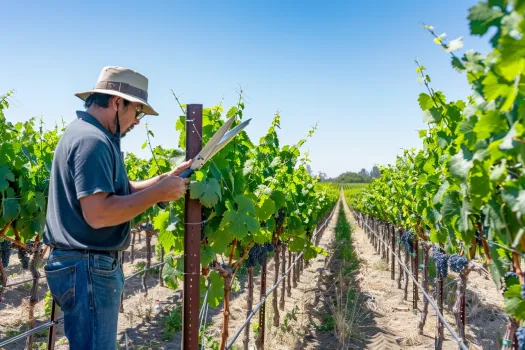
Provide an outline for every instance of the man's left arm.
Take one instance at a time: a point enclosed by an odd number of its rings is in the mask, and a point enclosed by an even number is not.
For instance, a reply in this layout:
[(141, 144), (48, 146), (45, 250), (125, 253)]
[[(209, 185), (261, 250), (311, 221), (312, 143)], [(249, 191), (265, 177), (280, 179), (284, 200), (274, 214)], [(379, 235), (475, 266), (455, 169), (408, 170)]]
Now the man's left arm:
[(184, 162), (179, 165), (174, 169), (168, 172), (143, 181), (129, 181), (131, 190), (131, 193), (136, 193), (149, 187), (156, 184), (167, 176), (171, 175), (175, 175), (177, 176), (181, 174), (185, 170), (191, 166), (192, 160)]

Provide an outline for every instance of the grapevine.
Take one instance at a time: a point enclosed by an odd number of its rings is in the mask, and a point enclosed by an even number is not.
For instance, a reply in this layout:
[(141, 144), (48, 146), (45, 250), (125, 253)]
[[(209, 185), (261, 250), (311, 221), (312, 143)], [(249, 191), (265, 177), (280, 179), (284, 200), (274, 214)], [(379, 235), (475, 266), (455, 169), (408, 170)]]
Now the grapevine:
[(8, 267), (9, 265), (11, 253), (11, 249), (12, 245), (10, 241), (6, 240), (2, 240), (1, 242), (0, 240), (0, 251), (2, 264), (4, 267)]
[(413, 243), (415, 235), (410, 231), (405, 231), (401, 237), (401, 240), (406, 249), (408, 250), (409, 254), (414, 254)]
[(468, 262), (467, 258), (460, 256), (456, 254), (452, 254), (449, 258), (450, 269), (453, 271), (457, 273), (461, 272), (466, 266)]
[(448, 274), (448, 256), (440, 251), (437, 247), (434, 247), (433, 252), (433, 257), (435, 261), (437, 271), (438, 275), (444, 278), (446, 278)]
[(20, 259), (22, 266), (22, 268), (27, 270), (29, 267), (29, 265), (30, 257), (27, 250), (23, 248), (19, 248), (18, 251), (18, 258)]
[(516, 335), (518, 342), (518, 349), (521, 350), (525, 350), (525, 328), (518, 328), (516, 331)]

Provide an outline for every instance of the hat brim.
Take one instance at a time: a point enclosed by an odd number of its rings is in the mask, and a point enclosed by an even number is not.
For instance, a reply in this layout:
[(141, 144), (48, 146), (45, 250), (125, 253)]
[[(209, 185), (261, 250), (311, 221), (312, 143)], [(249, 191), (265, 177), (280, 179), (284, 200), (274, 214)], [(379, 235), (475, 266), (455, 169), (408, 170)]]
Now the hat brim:
[(81, 100), (85, 101), (90, 94), (95, 93), (100, 93), (107, 94), (120, 97), (129, 101), (143, 104), (144, 108), (143, 109), (143, 113), (157, 116), (159, 115), (146, 101), (142, 99), (128, 94), (122, 93), (118, 91), (102, 89), (95, 89), (90, 91), (85, 92), (75, 93), (75, 96), (79, 97)]

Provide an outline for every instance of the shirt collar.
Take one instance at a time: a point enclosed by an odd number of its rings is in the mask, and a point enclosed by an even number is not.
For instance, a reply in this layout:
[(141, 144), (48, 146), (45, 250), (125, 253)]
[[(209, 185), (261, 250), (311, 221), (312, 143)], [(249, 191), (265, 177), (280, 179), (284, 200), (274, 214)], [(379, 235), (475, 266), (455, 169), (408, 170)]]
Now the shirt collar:
[(93, 125), (99, 129), (103, 132), (114, 142), (116, 142), (116, 144), (120, 146), (120, 143), (117, 136), (116, 135), (112, 135), (96, 118), (89, 113), (84, 111), (76, 111), (78, 119), (81, 119)]

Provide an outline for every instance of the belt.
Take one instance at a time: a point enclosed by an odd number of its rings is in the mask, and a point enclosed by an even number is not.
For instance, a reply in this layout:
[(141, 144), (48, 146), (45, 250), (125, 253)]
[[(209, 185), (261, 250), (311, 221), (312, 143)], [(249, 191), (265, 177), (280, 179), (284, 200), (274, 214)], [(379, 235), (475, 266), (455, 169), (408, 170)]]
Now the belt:
[(65, 251), (72, 251), (79, 252), (87, 254), (105, 254), (113, 257), (119, 262), (121, 261), (122, 253), (122, 251), (118, 250), (102, 250), (82, 249), (64, 249), (60, 248), (52, 247), (50, 253), (54, 250)]

